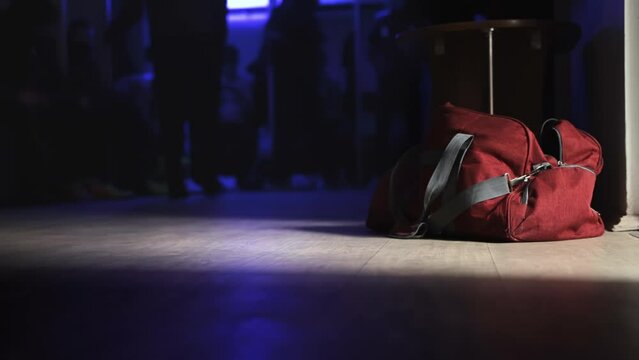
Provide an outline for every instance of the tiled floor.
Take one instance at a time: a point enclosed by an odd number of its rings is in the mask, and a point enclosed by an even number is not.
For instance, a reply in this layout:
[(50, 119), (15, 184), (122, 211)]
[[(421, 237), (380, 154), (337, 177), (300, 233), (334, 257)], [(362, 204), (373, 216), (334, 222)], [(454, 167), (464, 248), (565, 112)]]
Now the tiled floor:
[(453, 240), (394, 240), (371, 233), (362, 226), (368, 199), (367, 192), (227, 193), (215, 198), (193, 197), (182, 202), (156, 198), (4, 210), (0, 211), (0, 328), (6, 335), (0, 358), (131, 358), (176, 359), (195, 358), (298, 359), (321, 358), (572, 358), (637, 358), (639, 354), (639, 258), (639, 239), (626, 233), (609, 233), (599, 238), (573, 241), (517, 244)]

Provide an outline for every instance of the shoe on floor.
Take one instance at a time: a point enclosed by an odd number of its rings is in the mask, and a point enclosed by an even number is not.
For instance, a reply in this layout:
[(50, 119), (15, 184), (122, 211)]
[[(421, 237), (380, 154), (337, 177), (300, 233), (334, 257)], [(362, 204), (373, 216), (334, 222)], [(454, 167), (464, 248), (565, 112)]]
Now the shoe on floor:
[(182, 199), (188, 197), (188, 192), (183, 184), (180, 186), (169, 186), (168, 196), (172, 199)]
[(218, 194), (224, 190), (224, 188), (217, 179), (213, 181), (203, 184), (202, 185), (202, 190), (205, 195), (214, 195)]

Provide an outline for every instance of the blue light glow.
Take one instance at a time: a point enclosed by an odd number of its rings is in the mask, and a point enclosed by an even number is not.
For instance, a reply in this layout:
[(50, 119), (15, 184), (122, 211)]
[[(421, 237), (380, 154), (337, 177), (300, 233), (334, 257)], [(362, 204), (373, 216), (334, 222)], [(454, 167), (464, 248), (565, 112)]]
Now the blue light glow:
[(105, 14), (107, 22), (110, 22), (112, 19), (112, 11), (113, 9), (112, 4), (112, 0), (106, 0), (105, 3)]
[[(269, 0), (227, 0), (227, 8), (230, 10), (242, 9), (259, 8), (267, 8), (269, 4)], [(322, 5), (345, 4), (354, 2), (351, 0), (321, 0), (318, 2)], [(282, 0), (277, 0), (278, 5)]]
[(353, 0), (321, 0), (319, 1), (320, 5), (327, 5), (340, 4), (344, 4), (353, 3)]
[(242, 11), (238, 12), (229, 12), (227, 15), (227, 22), (248, 22), (265, 23), (268, 19), (268, 10), (259, 10), (261, 11), (249, 12)]

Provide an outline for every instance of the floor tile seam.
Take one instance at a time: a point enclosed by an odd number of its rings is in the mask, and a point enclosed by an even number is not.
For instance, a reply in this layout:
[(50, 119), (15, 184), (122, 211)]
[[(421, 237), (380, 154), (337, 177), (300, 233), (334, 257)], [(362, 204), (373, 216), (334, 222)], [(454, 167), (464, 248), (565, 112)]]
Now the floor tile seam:
[(378, 255), (380, 251), (386, 247), (393, 239), (389, 238), (387, 238), (385, 242), (375, 251), (375, 253), (370, 256), (366, 261), (359, 269), (357, 272), (358, 275), (362, 274), (362, 273), (367, 265), (372, 259)]
[(491, 248), (490, 244), (485, 244), (486, 247), (490, 256), (493, 266), (493, 267), (497, 274), (499, 279), (502, 280), (503, 280), (503, 276), (500, 271), (498, 266), (497, 265), (494, 255)]

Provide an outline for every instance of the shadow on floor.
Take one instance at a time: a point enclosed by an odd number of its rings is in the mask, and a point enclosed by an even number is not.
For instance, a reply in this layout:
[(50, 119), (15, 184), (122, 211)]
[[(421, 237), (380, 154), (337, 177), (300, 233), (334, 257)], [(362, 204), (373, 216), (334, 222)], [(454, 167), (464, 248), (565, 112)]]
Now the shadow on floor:
[(362, 275), (193, 272), (185, 271), (96, 270), (77, 268), (66, 270), (44, 269), (25, 271), (6, 269), (0, 271), (0, 326), (4, 335), (0, 355), (4, 359), (123, 359), (437, 359), (472, 359), (617, 358), (636, 358), (639, 354), (639, 308), (639, 283), (559, 280), (505, 279), (435, 276), (409, 277), (377, 277)]
[(367, 228), (363, 220), (362, 221), (352, 225), (323, 225), (301, 226), (292, 227), (288, 229), (299, 231), (316, 233), (354, 237), (383, 237), (383, 234), (379, 234)]
[(0, 210), (0, 220), (8, 215), (18, 212), (36, 215), (40, 213), (46, 215), (55, 214), (59, 215), (70, 214), (99, 215), (133, 217), (156, 216), (210, 218), (239, 218), (273, 220), (356, 220), (363, 221), (367, 215), (370, 198), (370, 192), (366, 190), (354, 191), (262, 192), (230, 192), (211, 197), (199, 195), (179, 200), (172, 200), (162, 197), (151, 197), (114, 201), (103, 201), (83, 203), (74, 203)]
[[(289, 228), (289, 229), (298, 231), (316, 233), (334, 235), (339, 235), (351, 237), (368, 237), (389, 238), (386, 234), (376, 232), (366, 227), (365, 220), (352, 224), (326, 225), (320, 225), (298, 226)], [(472, 237), (463, 238), (459, 236), (455, 237), (440, 236), (429, 234), (427, 238), (421, 239), (407, 239), (411, 241), (428, 240), (459, 241), (478, 243), (507, 243), (511, 242), (501, 239), (474, 238)]]

